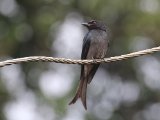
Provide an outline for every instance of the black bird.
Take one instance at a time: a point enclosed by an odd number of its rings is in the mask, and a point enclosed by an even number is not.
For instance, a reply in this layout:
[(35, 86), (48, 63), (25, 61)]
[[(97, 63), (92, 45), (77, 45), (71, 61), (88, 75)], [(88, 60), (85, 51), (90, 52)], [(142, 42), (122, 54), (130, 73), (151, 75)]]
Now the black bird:
[[(89, 31), (85, 36), (83, 40), (83, 46), (81, 55), (81, 59), (97, 59), (104, 58), (106, 54), (108, 47), (109, 41), (108, 36), (108, 32), (104, 23), (93, 20), (92, 20), (87, 23), (83, 23), (81, 24), (87, 27)], [(89, 84), (92, 80), (100, 64), (95, 64), (93, 65), (81, 65), (81, 71), (80, 82), (75, 96), (71, 102), (68, 104), (73, 104), (78, 100), (76, 99), (81, 98), (82, 103), (85, 109), (87, 109), (86, 100), (87, 84)]]

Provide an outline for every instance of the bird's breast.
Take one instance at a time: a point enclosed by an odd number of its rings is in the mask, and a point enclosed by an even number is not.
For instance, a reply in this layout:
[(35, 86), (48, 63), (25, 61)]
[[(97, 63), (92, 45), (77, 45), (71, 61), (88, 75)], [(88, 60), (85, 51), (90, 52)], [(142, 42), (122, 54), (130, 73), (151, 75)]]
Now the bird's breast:
[(91, 33), (89, 35), (90, 42), (90, 46), (87, 57), (88, 59), (92, 59), (95, 58), (93, 59), (103, 58), (105, 56), (108, 46), (107, 40), (107, 36), (106, 33), (102, 32), (104, 31), (99, 31), (93, 30), (95, 31), (91, 31)]

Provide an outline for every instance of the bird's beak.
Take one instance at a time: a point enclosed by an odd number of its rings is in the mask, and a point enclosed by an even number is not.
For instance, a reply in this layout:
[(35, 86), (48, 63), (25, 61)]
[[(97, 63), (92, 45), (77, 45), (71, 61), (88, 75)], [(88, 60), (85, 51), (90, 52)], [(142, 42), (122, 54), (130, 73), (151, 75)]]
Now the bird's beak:
[(83, 23), (81, 24), (87, 27), (90, 25), (87, 23)]

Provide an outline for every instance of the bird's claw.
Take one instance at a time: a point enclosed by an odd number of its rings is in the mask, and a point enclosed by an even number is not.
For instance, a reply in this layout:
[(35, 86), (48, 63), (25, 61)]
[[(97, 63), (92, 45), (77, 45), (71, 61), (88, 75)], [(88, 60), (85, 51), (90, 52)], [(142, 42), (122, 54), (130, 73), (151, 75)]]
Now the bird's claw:
[(97, 63), (97, 62), (92, 56), (93, 63)]

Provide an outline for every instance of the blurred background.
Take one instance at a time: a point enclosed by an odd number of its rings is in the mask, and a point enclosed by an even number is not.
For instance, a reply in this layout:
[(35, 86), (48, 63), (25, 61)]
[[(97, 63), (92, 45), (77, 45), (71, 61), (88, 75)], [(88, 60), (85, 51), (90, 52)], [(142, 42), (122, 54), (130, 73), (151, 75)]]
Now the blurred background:
[[(104, 64), (102, 64), (88, 88), (87, 98), (88, 110), (85, 111), (80, 101), (70, 106), (68, 104), (75, 94), (79, 79), (80, 73), (80, 65), (73, 65), (42, 62), (24, 63), (0, 68), (0, 120), (160, 120), (160, 53), (154, 54), (128, 60)], [(0, 0), (0, 60), (31, 56), (45, 56), (62, 57), (76, 59), (80, 59), (81, 50), (83, 38), (87, 31), (80, 23), (86, 22), (92, 19), (100, 20), (107, 24), (111, 34), (110, 46), (107, 57), (124, 54), (149, 48), (160, 45), (160, 0)]]

